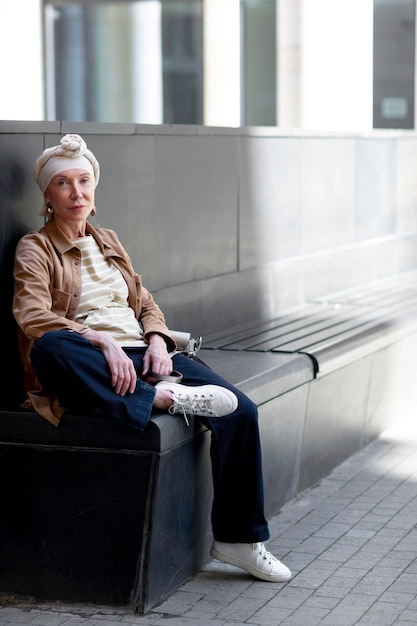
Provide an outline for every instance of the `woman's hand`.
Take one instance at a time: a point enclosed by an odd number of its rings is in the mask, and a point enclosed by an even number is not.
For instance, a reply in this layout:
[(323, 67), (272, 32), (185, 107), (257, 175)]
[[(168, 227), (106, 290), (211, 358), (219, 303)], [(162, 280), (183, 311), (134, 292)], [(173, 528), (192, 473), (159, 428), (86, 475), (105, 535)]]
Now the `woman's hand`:
[(171, 359), (168, 353), (166, 342), (162, 336), (155, 333), (149, 336), (149, 346), (146, 351), (143, 360), (143, 369), (142, 374), (145, 378), (147, 374), (152, 373), (164, 375), (168, 375), (171, 374), (173, 368)]
[(137, 377), (133, 362), (126, 354), (116, 340), (107, 334), (89, 329), (82, 335), (96, 346), (100, 347), (109, 367), (111, 375), (111, 383), (115, 393), (123, 396), (128, 392), (133, 393), (136, 387)]

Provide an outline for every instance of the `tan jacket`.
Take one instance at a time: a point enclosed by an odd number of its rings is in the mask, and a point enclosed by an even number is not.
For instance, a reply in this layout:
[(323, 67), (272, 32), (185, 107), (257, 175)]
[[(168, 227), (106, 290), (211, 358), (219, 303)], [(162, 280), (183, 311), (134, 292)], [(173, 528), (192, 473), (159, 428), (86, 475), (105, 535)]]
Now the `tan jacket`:
[[(27, 233), (18, 243), (15, 256), (13, 313), (18, 325), (19, 347), (25, 378), (25, 388), (31, 404), (44, 417), (57, 426), (65, 408), (60, 406), (56, 398), (44, 396), (31, 364), (30, 355), (34, 342), (46, 332), (67, 329), (82, 333), (87, 327), (75, 321), (81, 290), (81, 252), (64, 234), (54, 221), (50, 220), (40, 230)], [(170, 350), (175, 348), (175, 343), (171, 337), (162, 313), (149, 291), (142, 286), (140, 277), (134, 270), (130, 259), (114, 231), (102, 228), (94, 228), (87, 223), (86, 232), (94, 237), (103, 253), (121, 272), (128, 286), (128, 302), (143, 326), (145, 340), (152, 333), (157, 332), (165, 337)]]

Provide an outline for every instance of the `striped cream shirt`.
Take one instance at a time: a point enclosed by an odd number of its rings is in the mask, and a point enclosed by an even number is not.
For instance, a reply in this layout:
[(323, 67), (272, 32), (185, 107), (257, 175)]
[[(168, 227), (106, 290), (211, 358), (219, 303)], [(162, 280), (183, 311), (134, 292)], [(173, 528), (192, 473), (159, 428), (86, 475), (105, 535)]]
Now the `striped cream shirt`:
[(82, 258), (81, 266), (82, 290), (76, 320), (81, 323), (97, 331), (106, 332), (110, 334), (120, 343), (125, 346), (139, 347), (147, 345), (143, 339), (143, 332), (140, 325), (128, 303), (128, 289), (120, 271), (103, 256), (93, 236), (86, 236), (72, 240), (81, 251)]

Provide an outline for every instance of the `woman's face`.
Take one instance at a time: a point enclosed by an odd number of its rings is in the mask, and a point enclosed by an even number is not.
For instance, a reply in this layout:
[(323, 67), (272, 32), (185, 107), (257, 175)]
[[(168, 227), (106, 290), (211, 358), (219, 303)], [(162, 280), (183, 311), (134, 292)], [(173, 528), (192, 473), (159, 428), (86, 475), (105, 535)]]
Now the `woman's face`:
[(54, 176), (44, 193), (45, 202), (50, 204), (53, 210), (55, 220), (61, 221), (77, 222), (86, 220), (94, 206), (94, 196), (95, 186), (93, 177), (87, 170), (79, 169), (69, 169), (61, 172)]

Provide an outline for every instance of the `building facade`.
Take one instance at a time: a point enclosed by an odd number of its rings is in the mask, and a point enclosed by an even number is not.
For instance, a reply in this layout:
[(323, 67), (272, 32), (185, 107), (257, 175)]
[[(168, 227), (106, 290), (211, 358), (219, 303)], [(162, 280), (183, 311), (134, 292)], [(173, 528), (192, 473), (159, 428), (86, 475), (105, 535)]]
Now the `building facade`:
[(274, 126), (317, 130), (366, 131), (376, 128), (414, 128), (415, 88), (415, 0), (16, 0), (0, 5), (0, 33), (2, 96), (0, 103), (0, 119), (123, 122), (159, 124), (191, 124), (215, 126)]

